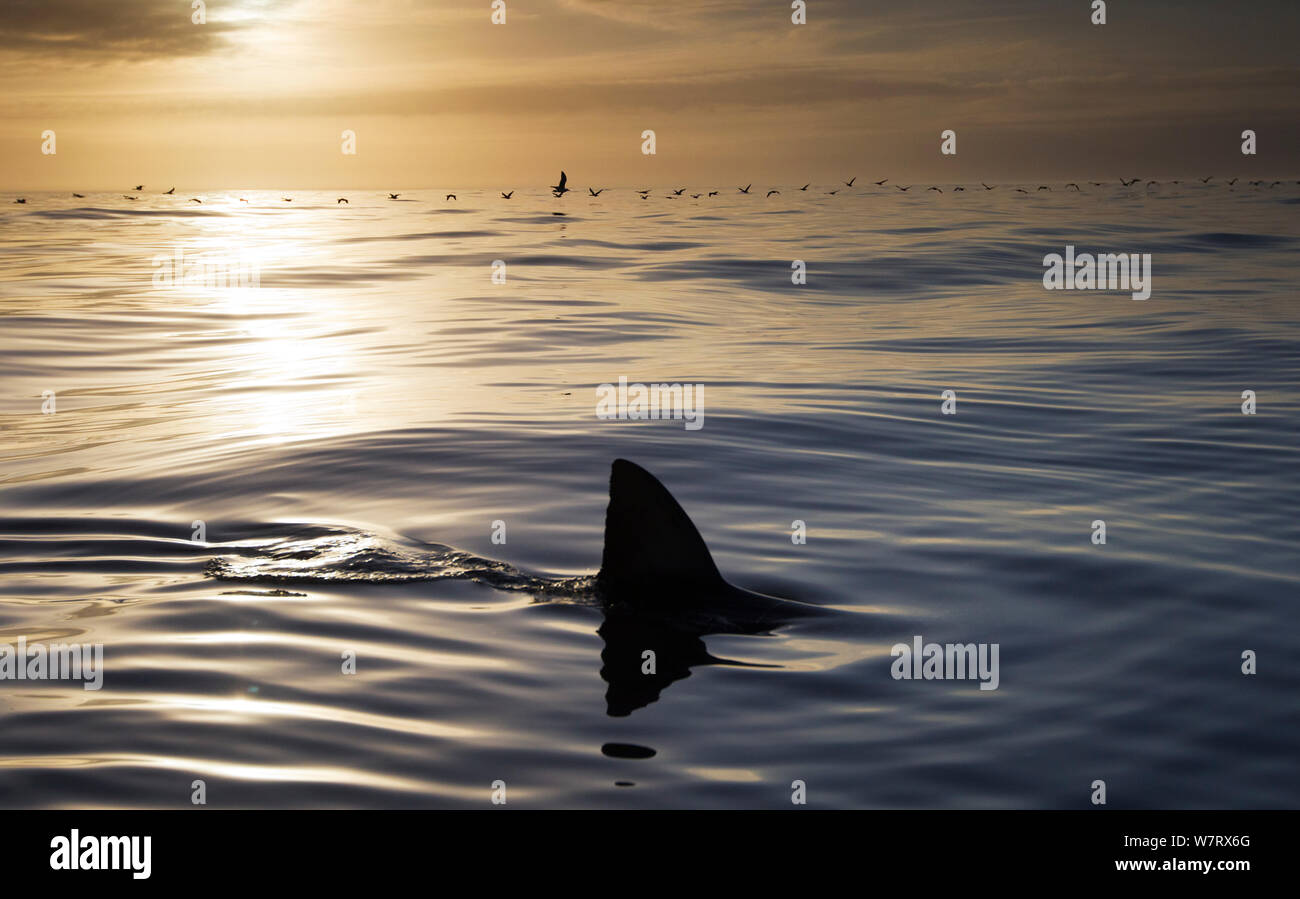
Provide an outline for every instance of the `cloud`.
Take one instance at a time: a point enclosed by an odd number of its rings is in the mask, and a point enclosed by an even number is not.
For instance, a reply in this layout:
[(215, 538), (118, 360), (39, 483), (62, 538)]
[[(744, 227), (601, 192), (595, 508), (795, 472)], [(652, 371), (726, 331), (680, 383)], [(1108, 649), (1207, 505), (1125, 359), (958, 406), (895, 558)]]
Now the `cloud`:
[(739, 0), (695, 0), (688, 4), (665, 3), (660, 0), (561, 0), (561, 6), (577, 15), (599, 17), (652, 29), (671, 31), (695, 29), (705, 22), (734, 21), (741, 19), (745, 12), (753, 13), (753, 3), (747, 5)]
[(145, 0), (5, 0), (0, 3), (0, 34), (4, 34), (5, 52), (41, 55), (66, 60), (71, 57), (152, 59), (200, 55), (212, 52), (245, 28), (259, 25), (263, 15), (278, 4), (262, 2), (253, 7), (241, 7), (230, 2), (209, 4), (206, 24), (193, 24), (190, 3)]

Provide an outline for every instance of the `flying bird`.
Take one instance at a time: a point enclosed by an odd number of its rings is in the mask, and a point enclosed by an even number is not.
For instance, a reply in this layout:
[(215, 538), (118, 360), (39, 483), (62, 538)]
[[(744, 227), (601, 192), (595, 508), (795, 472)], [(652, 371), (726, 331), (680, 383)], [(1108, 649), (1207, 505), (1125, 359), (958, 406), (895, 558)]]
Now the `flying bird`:
[(241, 197), (240, 199), (239, 197), (239, 202), (244, 203), (248, 203), (247, 199)]
[(1200, 179), (1202, 184), (1208, 183), (1214, 176), (1211, 175), (1204, 178)]
[(738, 188), (739, 191), (744, 194), (748, 194), (750, 191), (751, 186), (752, 188), (752, 183), (743, 188)]
[(882, 186), (890, 179), (883, 179), (874, 183), (878, 186)]
[(1238, 179), (1239, 178), (1235, 177), (1234, 178), (1226, 182), (1229, 186), (1235, 185)]
[(194, 198), (190, 198), (189, 202), (193, 202), (201, 204), (202, 203), (201, 199)]
[(643, 195), (648, 195), (651, 191), (653, 189), (647, 189), (645, 190), (639, 190), (636, 192)]
[(1104, 182), (1088, 182), (1093, 186), (1104, 186)]
[(1130, 186), (1136, 183), (1140, 178), (1136, 178), (1126, 181), (1121, 177), (1121, 184), (1126, 187)]
[(603, 188), (599, 190), (595, 190), (589, 187), (589, 192), (592, 197), (598, 197), (605, 189)]
[(138, 199), (137, 197), (133, 196), (126, 195), (122, 195), (124, 199), (131, 200), (133, 201)]
[(806, 191), (810, 185), (810, 183), (808, 183), (801, 187), (799, 190), (804, 191)]
[(903, 192), (905, 192), (911, 188), (911, 186), (901, 186), (895, 185), (896, 188)]
[(26, 202), (26, 198), (18, 198), (13, 201), (17, 204), (25, 204)]
[(1026, 193), (1027, 195), (1028, 191), (1022, 188), (1016, 188), (1015, 189), (1017, 192)]
[(955, 191), (965, 191), (966, 189), (962, 186), (957, 186), (952, 189)]
[(686, 189), (682, 187), (682, 189), (673, 190), (673, 196), (681, 196)]
[(692, 199), (698, 199), (703, 195), (698, 193), (690, 195)]
[(82, 195), (78, 193), (74, 193), (71, 195), (75, 198), (84, 198), (84, 195)]
[(996, 186), (990, 186), (982, 182), (981, 183), (982, 185), (986, 191), (996, 189)]
[(856, 175), (848, 181), (844, 182), (846, 186), (851, 187), (853, 186), (856, 179)]
[(774, 189), (769, 191), (766, 195), (766, 197), (769, 197), (775, 194), (780, 194), (779, 190)]
[(170, 195), (174, 194), (175, 189), (174, 186), (172, 188), (165, 192), (164, 191), (165, 195)]
[(348, 204), (349, 202), (347, 198), (338, 198), (335, 204)]
[(445, 197), (445, 201), (450, 200), (456, 200), (457, 198), (455, 194), (447, 194)]
[(564, 193), (569, 192), (570, 189), (567, 188), (567, 174), (562, 170), (559, 183), (551, 188), (556, 197), (562, 197)]
[(1070, 183), (1066, 185), (1066, 190), (1072, 187), (1077, 191), (1081, 191), (1080, 187), (1075, 183)]
[(507, 192), (502, 192), (501, 197), (505, 199), (510, 199), (512, 196), (514, 191)]
[(292, 198), (284, 197), (281, 198), (283, 202), (293, 202)]
[(1154, 185), (1159, 185), (1159, 182), (1155, 180), (1152, 180), (1147, 182), (1146, 186), (1149, 190), (1149, 188)]
[(397, 200), (399, 198), (400, 194), (390, 193), (388, 195), (389, 199), (393, 200)]
[(827, 192), (828, 195), (834, 195), (838, 193), (839, 189), (835, 189), (837, 190), (832, 190)]
[(1051, 187), (1045, 185), (1041, 185), (1036, 189), (1040, 191), (1045, 190), (1051, 191)]
[(717, 196), (719, 192), (717, 191), (710, 191), (712, 192), (708, 192), (707, 196), (710, 197)]
[(141, 191), (145, 188), (144, 187), (143, 185), (138, 185), (133, 188), (137, 191)]

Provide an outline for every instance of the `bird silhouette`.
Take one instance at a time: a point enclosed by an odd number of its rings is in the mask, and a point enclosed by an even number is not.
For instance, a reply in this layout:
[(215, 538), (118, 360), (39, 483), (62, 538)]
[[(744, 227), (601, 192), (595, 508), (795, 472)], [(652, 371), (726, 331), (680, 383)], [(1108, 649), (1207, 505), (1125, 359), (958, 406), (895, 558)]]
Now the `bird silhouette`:
[(133, 201), (138, 199), (137, 197), (133, 196), (126, 195), (122, 195), (124, 199), (130, 200)]
[(399, 198), (400, 194), (390, 193), (388, 195), (389, 199), (393, 200), (397, 200)]
[(1036, 189), (1040, 191), (1045, 190), (1051, 191), (1051, 187), (1045, 185), (1041, 185)]
[(1104, 186), (1104, 182), (1088, 182), (1093, 186)]
[(1025, 189), (1021, 188), (1015, 188), (1016, 191), (1019, 192), (1027, 194), (1029, 192)]
[(835, 189), (827, 192), (828, 195), (835, 195), (838, 193), (839, 189)]
[(1075, 183), (1069, 183), (1065, 186), (1067, 190), (1072, 187), (1077, 191), (1081, 191), (1080, 187)]
[(890, 179), (883, 179), (874, 183), (878, 186), (882, 186)]
[(201, 199), (194, 198), (190, 198), (190, 201), (202, 204), (202, 203)]
[(695, 193), (697, 194), (692, 194), (690, 195), (692, 199), (699, 199), (702, 195), (703, 194)]
[(1130, 180), (1126, 181), (1121, 177), (1121, 184), (1126, 187), (1128, 187), (1134, 184), (1141, 179), (1138, 178), (1134, 178)]
[(769, 197), (775, 194), (780, 194), (779, 190), (774, 189), (767, 192), (766, 197)]
[(799, 190), (804, 191), (806, 191), (810, 185), (810, 183), (808, 183), (801, 187)]
[(942, 194), (944, 192), (939, 188), (934, 186), (930, 186), (932, 187), (927, 188), (927, 191), (936, 191)]
[(18, 198), (14, 200), (14, 203), (19, 204), (26, 204), (26, 198)]
[(986, 191), (993, 190), (997, 187), (995, 186), (990, 186), (982, 182), (981, 183), (981, 184), (984, 188)]
[(1235, 185), (1238, 179), (1239, 178), (1235, 177), (1234, 178), (1226, 182), (1229, 186)]
[(1213, 177), (1212, 175), (1200, 179), (1201, 183), (1205, 184), (1209, 182)]
[(1155, 180), (1151, 180), (1147, 182), (1146, 187), (1149, 189), (1152, 185), (1158, 186), (1159, 182)]
[(239, 202), (244, 203), (250, 202), (246, 199), (241, 197), (240, 199), (239, 197)]
[(447, 194), (445, 197), (445, 201), (452, 200), (456, 200), (457, 198), (455, 194)]
[(911, 188), (911, 186), (902, 186), (894, 185), (899, 191), (905, 192)]
[(293, 202), (292, 198), (283, 197), (281, 198), (283, 202)]
[(965, 188), (962, 186), (957, 186), (952, 189), (955, 191), (965, 191)]
[(570, 189), (567, 188), (567, 176), (566, 174), (562, 169), (559, 183), (551, 188), (556, 197), (562, 197), (564, 193), (569, 192)]
[(710, 197), (717, 196), (719, 192), (717, 191), (710, 191), (712, 192), (708, 192), (707, 196)]
[(335, 204), (348, 204), (349, 202), (347, 198), (338, 198)]
[(856, 179), (856, 175), (848, 181), (844, 182), (846, 186), (851, 187), (853, 186)]
[(683, 193), (687, 189), (683, 188), (681, 189), (677, 189), (672, 191), (673, 195), (680, 197)]
[(599, 190), (595, 190), (589, 187), (589, 192), (592, 197), (598, 197), (605, 189), (603, 188)]
[(174, 186), (172, 188), (165, 192), (164, 191), (165, 195), (170, 195), (174, 194), (175, 189)]
[(648, 189), (644, 190), (640, 190), (636, 192), (639, 193), (643, 195), (648, 195), (651, 191), (653, 189)]
[(748, 194), (750, 191), (751, 186), (752, 188), (752, 183), (743, 188), (737, 188), (743, 194)]
[(84, 198), (84, 195), (82, 195), (78, 193), (74, 193), (71, 195), (75, 198)]
[(502, 192), (501, 197), (505, 199), (510, 199), (512, 196), (514, 191), (507, 192)]
[(142, 185), (138, 185), (136, 186), (135, 186), (134, 190), (138, 191), (142, 191), (145, 187)]

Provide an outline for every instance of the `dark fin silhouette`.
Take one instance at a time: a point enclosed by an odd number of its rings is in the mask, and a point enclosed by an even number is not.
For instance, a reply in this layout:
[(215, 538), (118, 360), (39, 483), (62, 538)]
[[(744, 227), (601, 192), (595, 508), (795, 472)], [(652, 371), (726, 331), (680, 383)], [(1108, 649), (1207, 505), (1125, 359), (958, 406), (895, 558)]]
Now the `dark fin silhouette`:
[(615, 459), (611, 468), (609, 505), (606, 512), (604, 545), (601, 567), (596, 584), (608, 599), (638, 603), (654, 598), (658, 604), (669, 604), (695, 594), (728, 589), (695, 525), (667, 489), (648, 471), (625, 459)]

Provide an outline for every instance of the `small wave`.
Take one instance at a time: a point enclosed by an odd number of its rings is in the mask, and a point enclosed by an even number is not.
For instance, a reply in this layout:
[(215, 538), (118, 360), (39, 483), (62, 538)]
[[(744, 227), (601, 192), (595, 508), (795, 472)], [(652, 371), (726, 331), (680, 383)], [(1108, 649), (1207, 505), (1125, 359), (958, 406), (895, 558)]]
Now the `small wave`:
[(1212, 232), (1190, 235), (1187, 239), (1188, 243), (1213, 247), (1230, 248), (1272, 248), (1284, 246), (1293, 242), (1291, 238), (1283, 236), (1262, 234), (1250, 234), (1226, 232)]
[(156, 217), (165, 219), (220, 215), (227, 214), (219, 210), (190, 208), (168, 209), (135, 208), (119, 209), (104, 207), (81, 207), (69, 209), (32, 210), (26, 214), (33, 218), (61, 220), (92, 219), (114, 219)]

